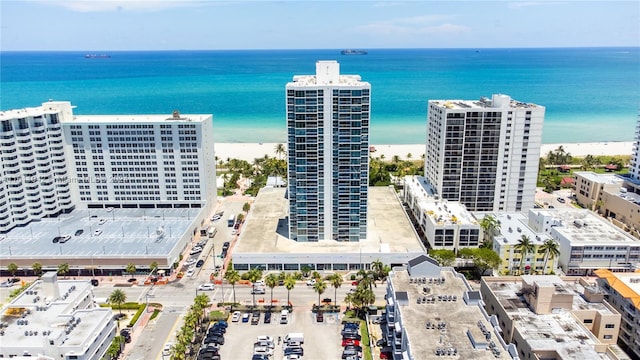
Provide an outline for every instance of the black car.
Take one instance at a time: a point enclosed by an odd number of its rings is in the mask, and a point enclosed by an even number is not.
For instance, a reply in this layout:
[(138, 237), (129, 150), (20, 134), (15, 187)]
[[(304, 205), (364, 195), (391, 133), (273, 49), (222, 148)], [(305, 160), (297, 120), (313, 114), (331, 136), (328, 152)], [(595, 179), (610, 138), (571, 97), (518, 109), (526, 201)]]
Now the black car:
[(224, 337), (222, 336), (208, 336), (203, 340), (203, 344), (211, 344), (211, 343), (220, 345), (224, 345)]
[(348, 339), (361, 340), (361, 336), (359, 334), (355, 333), (350, 333), (342, 335), (342, 338), (343, 340)]
[(99, 284), (99, 280), (97, 279), (91, 279), (91, 282), (92, 286), (98, 286)]
[(254, 354), (251, 360), (269, 360), (268, 356), (259, 354)]
[(228, 323), (224, 320), (218, 320), (214, 326), (220, 326), (225, 328), (225, 330), (228, 326)]
[(362, 352), (362, 347), (360, 346), (353, 345), (349, 345), (344, 347), (344, 350), (350, 350), (352, 349), (358, 352)]
[(294, 354), (295, 355), (305, 356), (304, 355), (304, 350), (300, 347), (287, 347), (284, 351), (284, 355), (286, 356)]
[(224, 331), (226, 330), (220, 329), (210, 329), (207, 333), (207, 337), (220, 337), (224, 336)]
[(224, 249), (228, 249), (230, 246), (230, 242), (227, 241), (226, 243), (225, 241), (222, 248)]
[(265, 312), (264, 317), (264, 322), (265, 324), (269, 324), (271, 321), (271, 319), (272, 313), (268, 311), (269, 312)]
[(122, 319), (126, 318), (126, 314), (118, 313), (113, 315), (113, 319), (117, 321)]
[(198, 268), (203, 266), (204, 264), (204, 260), (200, 259), (202, 260), (198, 260), (195, 266)]
[(130, 343), (131, 341), (131, 331), (129, 328), (125, 328), (120, 331), (120, 336), (124, 337), (126, 343)]
[(357, 329), (350, 328), (346, 328), (342, 330), (341, 335), (343, 336), (349, 334), (359, 334), (359, 330)]
[(52, 242), (54, 243), (58, 243), (62, 238), (61, 236), (57, 236), (53, 238)]
[(345, 359), (349, 357), (358, 357), (360, 353), (358, 352), (353, 349), (348, 349), (350, 350), (344, 350), (342, 354), (342, 359)]
[(75, 236), (79, 236), (83, 234), (84, 230), (82, 229), (78, 229), (74, 234)]
[(323, 313), (322, 311), (318, 311), (316, 314), (316, 321), (319, 322), (323, 322)]

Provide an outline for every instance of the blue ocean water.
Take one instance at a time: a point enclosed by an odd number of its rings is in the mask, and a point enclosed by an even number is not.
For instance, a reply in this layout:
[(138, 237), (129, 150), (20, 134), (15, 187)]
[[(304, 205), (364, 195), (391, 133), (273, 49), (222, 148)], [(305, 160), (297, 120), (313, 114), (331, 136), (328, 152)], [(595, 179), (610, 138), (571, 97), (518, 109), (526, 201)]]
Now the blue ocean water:
[(109, 52), (110, 58), (87, 58), (80, 52), (0, 52), (0, 110), (37, 106), (48, 99), (72, 101), (76, 114), (122, 114), (169, 113), (176, 108), (185, 113), (214, 113), (215, 140), (219, 142), (286, 142), (284, 85), (297, 74), (314, 74), (317, 60), (339, 60), (342, 74), (358, 74), (372, 85), (371, 144), (409, 144), (425, 142), (427, 99), (476, 99), (496, 93), (507, 94), (520, 101), (537, 103), (547, 108), (542, 142), (632, 141), (640, 104), (640, 48), (569, 48), (556, 49), (370, 49), (367, 55), (341, 55), (339, 50), (182, 51), (144, 52)]

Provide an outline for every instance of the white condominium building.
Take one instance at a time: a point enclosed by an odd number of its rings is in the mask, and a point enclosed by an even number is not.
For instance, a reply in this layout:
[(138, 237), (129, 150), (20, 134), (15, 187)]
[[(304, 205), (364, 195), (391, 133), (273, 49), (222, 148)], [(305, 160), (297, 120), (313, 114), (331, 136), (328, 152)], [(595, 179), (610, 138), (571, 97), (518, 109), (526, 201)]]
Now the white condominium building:
[(482, 98), (478, 101), (462, 100), (430, 100), (428, 104), (427, 139), (425, 162), (425, 177), (435, 188), (438, 194), (444, 199), (463, 202), (469, 211), (522, 211), (533, 207), (540, 152), (542, 130), (545, 108), (538, 105), (512, 100), (508, 95), (493, 95), (491, 99)]
[(68, 175), (64, 152), (63, 135), (60, 119), (64, 117), (63, 110), (46, 103), (40, 107), (0, 112), (0, 233), (6, 232), (16, 226), (23, 226), (31, 221), (49, 217), (55, 217), (62, 213), (72, 211), (74, 207), (67, 177)]
[(326, 240), (347, 241), (359, 241), (367, 237), (368, 160), (369, 154), (370, 84), (362, 81), (359, 75), (340, 75), (337, 61), (318, 61), (316, 65), (316, 75), (297, 75), (286, 86), (286, 97), (288, 140), (288, 154), (289, 238), (301, 242)]
[(202, 208), (216, 198), (215, 167), (212, 115), (183, 115), (176, 111), (169, 115), (95, 115), (73, 116), (68, 102), (56, 102), (51, 104), (65, 110), (61, 119), (64, 135), (68, 165), (74, 203), (80, 208)]

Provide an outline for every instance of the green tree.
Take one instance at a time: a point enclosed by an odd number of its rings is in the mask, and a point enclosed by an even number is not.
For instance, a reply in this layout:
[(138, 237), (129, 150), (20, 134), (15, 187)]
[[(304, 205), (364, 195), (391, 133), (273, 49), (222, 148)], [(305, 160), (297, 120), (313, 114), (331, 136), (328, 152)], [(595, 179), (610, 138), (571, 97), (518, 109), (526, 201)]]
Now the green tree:
[(429, 252), (429, 256), (436, 260), (441, 266), (452, 266), (455, 262), (456, 258), (455, 254), (452, 250), (442, 249), (430, 249)]
[(342, 275), (335, 273), (336, 274), (332, 274), (329, 278), (329, 280), (331, 284), (334, 288), (334, 303), (337, 307), (337, 289), (341, 286), (343, 282), (343, 278)]
[(11, 275), (11, 277), (15, 277), (15, 275), (17, 272), (19, 268), (17, 264), (13, 263), (9, 263), (7, 266), (7, 270)]
[(122, 312), (121, 305), (125, 303), (127, 298), (126, 293), (119, 289), (117, 289), (112, 292), (108, 298), (108, 301), (110, 304), (118, 306), (121, 315)]
[(360, 287), (364, 287), (370, 289), (372, 289), (375, 284), (375, 276), (373, 272), (374, 271), (368, 271), (364, 269), (360, 269), (357, 274), (358, 282), (358, 286)]
[(295, 277), (291, 275), (287, 275), (284, 280), (284, 285), (287, 290), (287, 305), (291, 304), (290, 303), (290, 291), (295, 287), (296, 281)]
[(312, 270), (310, 266), (306, 264), (305, 264), (301, 266), (301, 270), (302, 274), (304, 277), (308, 277), (311, 271)]
[(37, 262), (36, 262), (32, 264), (32, 270), (33, 270), (35, 275), (39, 277), (41, 276), (43, 271), (43, 267), (41, 263)]
[(484, 216), (480, 222), (480, 226), (483, 231), (483, 243), (481, 247), (492, 248), (493, 239), (496, 233), (500, 231), (500, 224), (498, 220), (492, 215), (488, 214), (489, 215)]
[(314, 285), (313, 287), (315, 292), (318, 294), (318, 305), (319, 307), (321, 303), (320, 301), (320, 297), (325, 291), (327, 287), (327, 284), (323, 281), (317, 281)]
[(126, 267), (125, 272), (129, 274), (133, 280), (134, 276), (132, 276), (136, 273), (137, 269), (135, 264), (133, 263), (128, 263)]
[(469, 248), (463, 248), (458, 251), (458, 256), (465, 259), (469, 259), (473, 258), (474, 252), (475, 249)]
[(545, 254), (545, 258), (543, 268), (543, 275), (546, 270), (549, 258), (554, 258), (560, 255), (559, 244), (553, 239), (548, 239), (540, 246), (539, 250), (544, 252)]
[(248, 212), (249, 211), (251, 206), (250, 205), (247, 201), (246, 204), (245, 202), (242, 209), (244, 212)]
[(270, 293), (271, 298), (270, 305), (274, 304), (273, 303), (273, 289), (277, 286), (278, 282), (278, 276), (272, 273), (266, 276), (265, 281), (266, 286), (270, 288), (271, 295)]
[(498, 254), (491, 249), (487, 248), (478, 248), (474, 249), (472, 257), (474, 264), (478, 270), (480, 276), (484, 275), (487, 270), (492, 269), (496, 269), (501, 265), (502, 260)]
[(535, 245), (531, 241), (529, 237), (525, 235), (522, 235), (518, 242), (514, 247), (515, 251), (520, 251), (521, 256), (520, 267), (520, 274), (524, 274), (524, 260), (527, 254), (535, 252)]
[(233, 298), (233, 302), (232, 309), (236, 302), (235, 283), (237, 283), (240, 279), (240, 275), (238, 271), (232, 268), (232, 264), (230, 262), (229, 267), (224, 276), (228, 283), (232, 284)]
[(280, 159), (286, 154), (285, 146), (281, 143), (277, 143), (279, 144), (276, 144), (274, 151), (277, 158)]
[(70, 270), (69, 264), (65, 262), (66, 263), (59, 264), (57, 273), (60, 275), (64, 276), (62, 277), (66, 276), (67, 272), (68, 274)]
[[(262, 270), (259, 268), (253, 268), (247, 272), (247, 278), (252, 284), (253, 287), (254, 283), (262, 278)], [(257, 305), (256, 304), (255, 299), (255, 291), (252, 290), (253, 306)]]
[(158, 269), (159, 265), (158, 262), (154, 261), (150, 264), (150, 272), (155, 274), (155, 273)]

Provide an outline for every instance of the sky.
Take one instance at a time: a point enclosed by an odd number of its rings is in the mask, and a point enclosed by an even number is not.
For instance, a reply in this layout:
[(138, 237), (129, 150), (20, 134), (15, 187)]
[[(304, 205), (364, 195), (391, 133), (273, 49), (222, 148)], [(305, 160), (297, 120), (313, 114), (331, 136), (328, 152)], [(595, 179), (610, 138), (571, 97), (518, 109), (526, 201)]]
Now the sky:
[(105, 50), (194, 50), (273, 49), (481, 48), (640, 46), (640, 2), (636, 0), (614, 1), (555, 1), (549, 0), (527, 1), (369, 1), (365, 0), (351, 1), (300, 0), (262, 1), (183, 0), (173, 1), (143, 0), (0, 0), (0, 51)]

